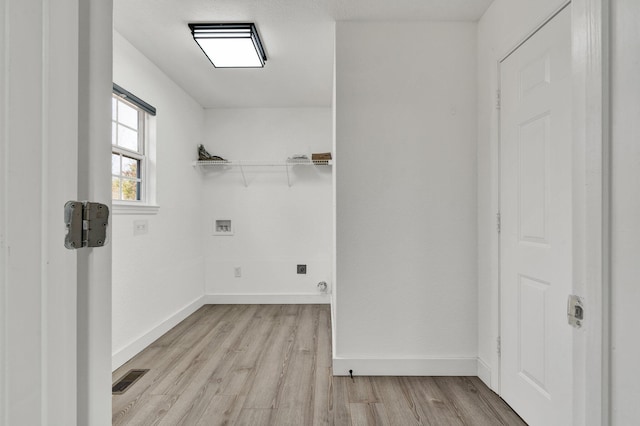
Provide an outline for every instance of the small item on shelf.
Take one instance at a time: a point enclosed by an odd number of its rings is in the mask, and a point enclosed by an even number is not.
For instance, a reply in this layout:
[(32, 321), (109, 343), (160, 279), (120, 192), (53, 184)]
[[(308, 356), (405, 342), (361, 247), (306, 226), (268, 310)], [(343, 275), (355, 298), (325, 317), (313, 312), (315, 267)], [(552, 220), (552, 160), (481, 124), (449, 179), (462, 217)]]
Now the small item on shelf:
[(209, 154), (202, 144), (201, 143), (198, 147), (198, 160), (201, 161), (217, 161), (228, 162), (224, 158), (217, 156)]
[(329, 152), (325, 153), (313, 153), (312, 156), (312, 161), (317, 164), (324, 164), (328, 163), (328, 161), (332, 160), (332, 154)]
[(288, 158), (288, 160), (299, 161), (308, 161), (309, 159), (309, 157), (305, 154), (294, 154), (294, 155)]

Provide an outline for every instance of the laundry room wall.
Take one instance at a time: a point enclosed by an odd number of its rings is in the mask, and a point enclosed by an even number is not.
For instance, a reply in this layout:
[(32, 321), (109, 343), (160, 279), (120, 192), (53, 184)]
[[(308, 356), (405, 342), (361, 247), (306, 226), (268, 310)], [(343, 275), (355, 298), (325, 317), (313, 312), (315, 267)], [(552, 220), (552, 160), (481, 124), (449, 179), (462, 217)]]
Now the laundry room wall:
[[(198, 307), (204, 292), (204, 265), (202, 251), (202, 178), (191, 164), (195, 157), (197, 143), (201, 142), (204, 120), (204, 109), (122, 36), (114, 31), (113, 73), (114, 82), (157, 108), (156, 125), (156, 168), (158, 213), (150, 215), (114, 213), (112, 221), (113, 265), (113, 368), (117, 367), (141, 350)], [(140, 235), (134, 235), (134, 221), (146, 221), (147, 233)]]
[[(203, 185), (203, 212), (201, 224), (204, 240), (205, 275), (207, 300), (213, 303), (305, 303), (309, 302), (328, 303), (331, 290), (332, 252), (332, 166), (301, 165), (290, 166), (287, 174), (286, 159), (297, 154), (309, 156), (313, 153), (332, 152), (332, 121), (330, 107), (310, 107), (305, 108), (264, 108), (206, 109), (205, 120), (204, 145), (209, 152), (229, 160), (271, 162), (270, 166), (244, 166), (246, 187), (239, 166), (218, 166), (200, 169)], [(231, 220), (233, 235), (214, 235), (215, 220)], [(327, 282), (329, 292), (320, 292), (316, 284), (322, 281)], [(298, 264), (306, 265), (306, 274), (297, 274)]]

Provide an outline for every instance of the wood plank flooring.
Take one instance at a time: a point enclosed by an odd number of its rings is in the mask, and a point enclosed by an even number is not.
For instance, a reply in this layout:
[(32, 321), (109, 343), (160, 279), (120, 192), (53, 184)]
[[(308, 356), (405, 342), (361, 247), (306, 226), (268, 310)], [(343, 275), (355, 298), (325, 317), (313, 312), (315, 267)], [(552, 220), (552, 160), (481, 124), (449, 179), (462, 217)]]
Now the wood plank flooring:
[(151, 369), (123, 394), (113, 396), (112, 425), (207, 425), (297, 425), (368, 425), (526, 425), (495, 393), (474, 377), (333, 377), (331, 367), (331, 342), (330, 309), (328, 305), (205, 305), (112, 374), (114, 382), (131, 369)]

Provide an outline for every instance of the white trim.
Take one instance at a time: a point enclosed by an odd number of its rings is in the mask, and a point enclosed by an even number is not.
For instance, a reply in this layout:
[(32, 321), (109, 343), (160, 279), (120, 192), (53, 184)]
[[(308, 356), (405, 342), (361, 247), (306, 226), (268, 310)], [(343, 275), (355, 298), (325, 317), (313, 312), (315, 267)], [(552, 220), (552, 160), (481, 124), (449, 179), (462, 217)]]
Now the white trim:
[(204, 296), (204, 304), (330, 304), (330, 294), (303, 294), (260, 294), (256, 293), (238, 294), (208, 294)]
[(474, 357), (428, 358), (367, 358), (333, 357), (333, 376), (349, 376), (349, 370), (353, 370), (353, 376), (363, 376), (476, 376), (478, 372), (478, 359)]
[[(337, 217), (337, 176), (338, 164), (336, 161), (332, 175), (332, 208), (331, 212), (332, 232), (332, 251), (331, 255), (332, 265), (331, 264), (332, 276), (331, 307), (332, 357), (336, 358), (337, 342), (337, 310), (338, 306), (337, 299), (338, 287), (337, 264), (337, 226), (338, 222)], [(337, 61), (337, 46), (336, 27), (334, 22), (332, 33), (333, 33), (333, 58), (332, 81), (332, 101), (331, 105), (332, 133), (332, 152), (337, 154)]]
[(6, 92), (8, 88), (8, 77), (6, 56), (8, 55), (5, 37), (9, 27), (6, 11), (6, 0), (0, 0), (0, 21), (2, 28), (0, 32), (0, 414), (0, 425), (4, 426), (8, 425), (7, 412), (8, 403), (7, 360), (7, 340), (6, 336), (7, 322), (6, 304), (7, 298), (7, 289), (6, 284), (8, 248), (6, 242), (6, 231), (8, 227), (6, 216), (7, 204), (6, 198), (8, 193), (7, 181), (8, 163), (7, 152), (8, 130), (5, 124), (8, 120), (8, 98)]
[(160, 206), (155, 205), (133, 204), (127, 204), (120, 202), (114, 200), (112, 204), (112, 214), (123, 215), (154, 215), (159, 213)]
[[(336, 322), (336, 307), (337, 301), (336, 303), (335, 284), (334, 280), (334, 285), (333, 292), (330, 297), (330, 302), (331, 324), (332, 350), (332, 357), (336, 358), (336, 335), (337, 331)], [(335, 273), (334, 276), (335, 279)]]
[(112, 370), (114, 371), (143, 350), (152, 343), (207, 303), (204, 302), (205, 297), (200, 297), (167, 318), (159, 324), (133, 341), (123, 348), (112, 354)]
[[(87, 0), (78, 2), (73, 20), (78, 20), (78, 93), (78, 188), (77, 193), (78, 199), (111, 205), (111, 168), (109, 159), (111, 154), (111, 122), (105, 118), (111, 116), (111, 105), (104, 100), (110, 99), (112, 80), (112, 18), (113, 0)], [(111, 320), (112, 316), (111, 305), (111, 244), (101, 248), (77, 250), (77, 349), (76, 353), (77, 369), (77, 421), (72, 424), (99, 425), (111, 416)]]
[(477, 375), (490, 389), (491, 387), (491, 369), (488, 364), (484, 362), (481, 358), (477, 358)]
[(577, 189), (574, 193), (574, 231), (582, 249), (574, 252), (574, 292), (584, 298), (589, 320), (580, 331), (574, 333), (574, 371), (579, 380), (574, 380), (574, 412), (582, 417), (574, 418), (575, 424), (610, 425), (610, 310), (609, 288), (610, 280), (610, 159), (609, 46), (610, 37), (609, 20), (609, 0), (574, 0), (572, 13), (573, 37), (573, 69), (574, 77), (573, 106), (574, 182)]

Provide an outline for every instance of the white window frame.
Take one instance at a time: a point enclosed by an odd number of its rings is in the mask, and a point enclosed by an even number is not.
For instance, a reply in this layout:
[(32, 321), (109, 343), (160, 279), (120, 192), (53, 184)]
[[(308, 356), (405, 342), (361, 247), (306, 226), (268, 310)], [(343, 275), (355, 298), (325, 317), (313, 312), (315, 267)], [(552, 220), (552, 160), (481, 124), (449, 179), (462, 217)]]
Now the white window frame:
[[(155, 214), (159, 212), (159, 207), (156, 203), (155, 155), (155, 117), (145, 111), (119, 94), (113, 93), (112, 97), (118, 101), (123, 102), (134, 108), (138, 111), (138, 151), (134, 151), (117, 145), (112, 144), (112, 153), (140, 160), (140, 200), (128, 200), (112, 199), (112, 212), (115, 214)], [(111, 121), (116, 123), (116, 130), (118, 122), (113, 116)], [(112, 177), (121, 177), (121, 175), (116, 175), (112, 174)]]

